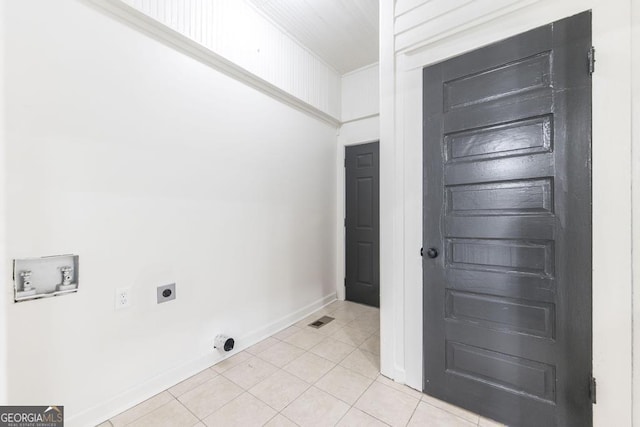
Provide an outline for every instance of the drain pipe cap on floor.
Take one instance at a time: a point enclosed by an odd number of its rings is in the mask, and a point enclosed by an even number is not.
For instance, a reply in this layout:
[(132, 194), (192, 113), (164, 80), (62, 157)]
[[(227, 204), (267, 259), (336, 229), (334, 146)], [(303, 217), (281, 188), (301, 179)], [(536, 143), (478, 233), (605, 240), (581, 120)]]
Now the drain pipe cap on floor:
[(225, 335), (219, 335), (215, 337), (214, 342), (214, 348), (225, 351), (226, 352), (230, 351), (234, 348), (235, 340), (232, 338)]

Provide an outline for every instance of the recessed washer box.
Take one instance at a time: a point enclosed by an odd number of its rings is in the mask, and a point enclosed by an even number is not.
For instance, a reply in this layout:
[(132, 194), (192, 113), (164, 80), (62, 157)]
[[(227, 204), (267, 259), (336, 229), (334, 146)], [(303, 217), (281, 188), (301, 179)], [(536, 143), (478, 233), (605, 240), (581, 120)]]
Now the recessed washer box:
[(14, 302), (19, 302), (46, 297), (57, 296), (77, 292), (79, 283), (79, 255), (59, 255), (37, 258), (13, 259)]

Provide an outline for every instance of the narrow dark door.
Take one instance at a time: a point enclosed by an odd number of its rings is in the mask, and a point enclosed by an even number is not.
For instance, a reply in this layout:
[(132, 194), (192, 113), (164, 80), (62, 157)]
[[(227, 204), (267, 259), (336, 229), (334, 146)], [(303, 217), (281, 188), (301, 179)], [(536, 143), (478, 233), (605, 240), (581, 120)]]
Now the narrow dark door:
[(346, 158), (345, 162), (346, 174), (346, 274), (345, 283), (347, 300), (372, 306), (379, 307), (379, 142), (346, 147)]
[(589, 394), (592, 367), (591, 234), (591, 83), (587, 60), (591, 42), (591, 13), (585, 12), (424, 69), (424, 259), (424, 390), (428, 394), (513, 426), (592, 426), (592, 407)]

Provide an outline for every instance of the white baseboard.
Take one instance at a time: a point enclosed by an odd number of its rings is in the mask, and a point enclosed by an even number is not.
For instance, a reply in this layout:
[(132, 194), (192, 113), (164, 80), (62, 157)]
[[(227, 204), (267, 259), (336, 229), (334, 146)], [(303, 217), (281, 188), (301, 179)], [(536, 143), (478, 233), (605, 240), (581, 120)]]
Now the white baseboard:
[(406, 384), (406, 371), (400, 367), (396, 366), (395, 369), (395, 373), (394, 380), (402, 384)]
[(68, 427), (77, 427), (95, 426), (124, 411), (140, 403), (170, 387), (223, 360), (237, 353), (295, 323), (330, 303), (336, 300), (336, 294), (332, 293), (306, 306), (259, 329), (253, 331), (239, 338), (237, 342), (242, 344), (238, 346), (231, 352), (224, 355), (213, 353), (193, 360), (179, 367), (170, 369), (116, 396), (109, 400), (94, 406), (70, 417), (64, 421)]
[(398, 383), (406, 385), (406, 374), (405, 370), (395, 365), (390, 369), (386, 369), (383, 367), (381, 367), (381, 374), (386, 377), (393, 380)]

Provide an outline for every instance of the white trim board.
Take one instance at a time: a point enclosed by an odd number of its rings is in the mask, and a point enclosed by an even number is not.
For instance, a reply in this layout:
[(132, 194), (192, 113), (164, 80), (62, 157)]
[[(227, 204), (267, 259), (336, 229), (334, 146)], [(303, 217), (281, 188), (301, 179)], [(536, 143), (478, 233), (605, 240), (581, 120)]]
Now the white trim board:
[(372, 118), (379, 117), (379, 113), (373, 113), (375, 114), (371, 114), (356, 118), (343, 121), (342, 124), (343, 125), (351, 123), (356, 122), (363, 120), (371, 119)]
[(219, 55), (209, 49), (132, 7), (120, 0), (82, 0), (88, 4), (93, 6), (126, 24), (179, 51), (220, 72), (257, 90), (287, 105), (333, 126), (337, 128), (342, 124), (340, 120), (296, 97)]

